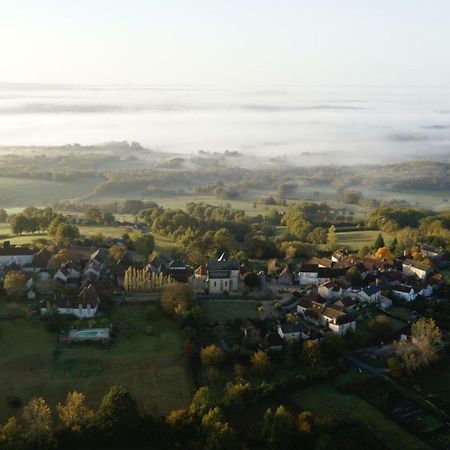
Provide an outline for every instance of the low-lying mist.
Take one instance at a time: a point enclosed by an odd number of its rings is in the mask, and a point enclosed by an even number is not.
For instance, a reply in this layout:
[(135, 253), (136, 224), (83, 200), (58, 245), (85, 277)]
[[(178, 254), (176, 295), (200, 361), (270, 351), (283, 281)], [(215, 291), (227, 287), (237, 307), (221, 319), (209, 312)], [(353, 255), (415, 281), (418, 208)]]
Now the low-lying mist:
[(179, 153), (195, 153), (200, 150), (213, 151), (237, 150), (245, 154), (269, 158), (277, 156), (303, 164), (316, 164), (385, 163), (411, 159), (431, 159), (448, 161), (450, 150), (450, 89), (351, 87), (275, 87), (229, 89), (181, 87), (119, 87), (41, 86), (0, 84), (0, 146), (86, 144), (116, 140), (138, 141), (149, 149)]

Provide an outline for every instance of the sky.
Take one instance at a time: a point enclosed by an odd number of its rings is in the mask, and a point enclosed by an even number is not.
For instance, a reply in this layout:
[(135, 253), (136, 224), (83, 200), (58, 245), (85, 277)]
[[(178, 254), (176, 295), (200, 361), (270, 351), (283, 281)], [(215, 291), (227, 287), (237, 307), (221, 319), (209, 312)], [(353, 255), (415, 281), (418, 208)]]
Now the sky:
[(0, 0), (0, 82), (136, 85), (224, 85), (228, 86), (315, 85), (409, 86), (441, 87), (450, 85), (450, 0), (141, 0)]

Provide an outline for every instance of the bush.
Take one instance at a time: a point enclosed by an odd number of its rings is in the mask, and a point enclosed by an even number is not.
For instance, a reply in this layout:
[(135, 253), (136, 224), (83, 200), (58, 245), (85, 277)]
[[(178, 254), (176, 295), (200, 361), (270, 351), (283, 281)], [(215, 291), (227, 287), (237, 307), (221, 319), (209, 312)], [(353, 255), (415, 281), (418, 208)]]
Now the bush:
[(154, 336), (155, 334), (155, 330), (153, 326), (154, 325), (147, 325), (145, 329), (145, 333), (149, 336)]

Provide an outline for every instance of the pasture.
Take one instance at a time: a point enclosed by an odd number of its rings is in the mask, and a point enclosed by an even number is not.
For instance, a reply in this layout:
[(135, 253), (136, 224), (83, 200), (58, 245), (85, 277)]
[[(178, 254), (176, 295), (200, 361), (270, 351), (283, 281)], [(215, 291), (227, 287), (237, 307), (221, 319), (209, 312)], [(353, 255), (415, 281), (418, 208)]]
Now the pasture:
[(144, 306), (139, 305), (117, 306), (107, 315), (119, 331), (116, 341), (108, 346), (91, 343), (69, 346), (57, 343), (54, 335), (45, 330), (43, 321), (38, 317), (32, 317), (1, 322), (2, 336), (0, 340), (0, 419), (1, 423), (18, 411), (8, 405), (5, 400), (7, 396), (18, 396), (24, 404), (33, 396), (42, 395), (52, 407), (65, 398), (67, 392), (77, 390), (85, 393), (89, 404), (96, 407), (111, 385), (123, 385), (135, 397), (141, 410), (158, 415), (164, 414), (175, 408), (183, 407), (189, 403), (192, 393), (192, 383), (183, 363), (182, 352), (182, 338), (175, 324), (156, 310), (152, 323), (156, 333), (153, 337), (145, 334)]

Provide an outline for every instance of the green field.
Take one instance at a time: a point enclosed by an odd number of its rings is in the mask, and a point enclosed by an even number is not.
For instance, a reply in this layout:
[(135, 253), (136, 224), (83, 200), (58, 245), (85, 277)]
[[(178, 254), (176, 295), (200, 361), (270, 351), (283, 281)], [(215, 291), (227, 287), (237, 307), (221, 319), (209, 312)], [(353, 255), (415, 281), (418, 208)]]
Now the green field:
[(102, 397), (111, 385), (118, 384), (122, 385), (132, 393), (142, 411), (157, 414), (164, 414), (173, 409), (184, 406), (189, 403), (192, 393), (192, 384), (183, 364), (182, 351), (182, 339), (176, 325), (157, 311), (153, 323), (155, 330), (155, 336), (147, 336), (145, 332), (144, 307), (137, 305), (127, 306), (119, 306), (109, 315), (114, 325), (119, 327), (119, 335), (110, 347), (104, 347), (100, 344), (86, 343), (69, 347), (56, 342), (54, 335), (46, 331), (42, 320), (38, 317), (27, 318), (1, 322), (2, 336), (0, 340), (0, 421), (2, 422), (17, 411), (7, 405), (5, 398), (9, 395), (17, 395), (24, 403), (33, 396), (40, 395), (47, 399), (52, 406), (63, 399), (68, 391), (77, 390), (84, 392), (90, 404), (97, 406)]
[(204, 300), (201, 305), (206, 317), (208, 321), (215, 322), (223, 322), (229, 320), (240, 319), (255, 318), (259, 317), (256, 303), (252, 300)]
[[(49, 235), (41, 233), (21, 235), (12, 235), (11, 232), (10, 225), (6, 223), (0, 223), (0, 243), (8, 239), (12, 245), (24, 245), (31, 244), (37, 239), (53, 239)], [(121, 238), (124, 233), (128, 232), (127, 228), (119, 226), (95, 226), (79, 225), (80, 235), (88, 237), (101, 234), (106, 238)], [(170, 254), (177, 249), (177, 244), (169, 238), (157, 234), (153, 234), (155, 241), (155, 250), (160, 253)]]
[(0, 177), (0, 207), (5, 208), (34, 205), (34, 206), (47, 205), (59, 200), (76, 199), (87, 195), (99, 182), (102, 178), (96, 177), (85, 178), (68, 182), (59, 182), (48, 180), (42, 180), (19, 178), (14, 178)]
[[(372, 247), (380, 231), (374, 230), (366, 230), (362, 231), (340, 232), (337, 233), (338, 245), (345, 246), (353, 249), (358, 250), (366, 245)], [(388, 245), (393, 241), (393, 236), (387, 233), (382, 232), (383, 237), (386, 245)]]
[(314, 414), (325, 416), (330, 415), (341, 420), (346, 420), (357, 423), (364, 427), (368, 428), (378, 439), (386, 445), (386, 449), (395, 450), (430, 450), (429, 446), (402, 428), (367, 402), (354, 395), (339, 393), (336, 389), (331, 386), (318, 386), (305, 389), (290, 396), (291, 399), (298, 404), (301, 409), (310, 411)]

